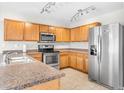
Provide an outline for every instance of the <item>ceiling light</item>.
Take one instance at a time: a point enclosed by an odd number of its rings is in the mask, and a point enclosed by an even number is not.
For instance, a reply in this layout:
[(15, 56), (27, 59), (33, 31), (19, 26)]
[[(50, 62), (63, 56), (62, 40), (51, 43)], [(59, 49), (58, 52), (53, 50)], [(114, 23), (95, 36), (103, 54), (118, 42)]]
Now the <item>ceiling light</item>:
[(71, 22), (75, 20), (76, 19), (77, 19), (81, 16), (87, 14), (96, 9), (97, 8), (93, 6), (89, 6), (91, 7), (88, 7), (84, 9), (78, 9), (75, 15), (74, 13), (74, 17), (73, 15), (70, 21), (71, 21)]
[(47, 12), (45, 13), (50, 13), (51, 12), (50, 8), (54, 6), (55, 6), (55, 2), (50, 2), (46, 4), (42, 9), (40, 13), (43, 14), (41, 13)]

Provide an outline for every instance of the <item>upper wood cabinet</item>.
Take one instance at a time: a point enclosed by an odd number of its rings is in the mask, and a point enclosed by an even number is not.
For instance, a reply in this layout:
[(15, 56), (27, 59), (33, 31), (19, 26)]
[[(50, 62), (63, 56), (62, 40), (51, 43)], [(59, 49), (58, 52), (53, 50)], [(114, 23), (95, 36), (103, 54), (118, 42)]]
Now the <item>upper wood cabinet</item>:
[(97, 26), (98, 26), (102, 25), (98, 22), (96, 22), (91, 24), (85, 25), (80, 27), (80, 34), (82, 37), (81, 36), (81, 41), (85, 41), (84, 42), (86, 41), (86, 43), (89, 39), (89, 32), (90, 28)]
[(71, 39), (72, 43), (74, 41), (76, 41), (76, 35), (78, 31), (78, 27), (76, 28), (72, 28), (71, 31)]
[(101, 24), (99, 22), (95, 22), (95, 23), (90, 24), (78, 27), (74, 28), (71, 29), (71, 41), (74, 42), (79, 42), (84, 41), (82, 42), (87, 42), (89, 37), (89, 29), (96, 26), (100, 26)]
[(47, 25), (40, 25), (40, 32), (49, 32), (49, 26)]
[(56, 27), (52, 26), (49, 26), (49, 33), (55, 34), (56, 30)]
[(25, 27), (24, 36), (24, 40), (29, 41), (39, 41), (39, 24), (27, 23), (25, 23)]
[(56, 28), (55, 32), (56, 38), (57, 43), (58, 42), (62, 41), (62, 30), (64, 29), (57, 27)]
[(4, 40), (9, 41), (24, 41), (22, 40), (29, 41), (39, 41), (39, 33), (41, 32), (45, 32), (52, 33), (56, 35), (56, 41), (59, 42), (87, 42), (89, 37), (89, 29), (96, 26), (100, 26), (101, 24), (98, 22), (97, 22), (90, 24), (78, 27), (77, 27), (70, 29), (65, 28), (61, 27), (57, 27), (45, 25), (40, 24), (28, 23), (20, 21), (11, 20), (7, 19), (5, 19), (4, 22)]
[(88, 41), (89, 35), (89, 26), (88, 25), (86, 26), (81, 26), (80, 29), (80, 37), (81, 41)]
[(62, 38), (61, 36), (62, 40), (62, 41), (67, 42), (71, 41), (70, 40), (70, 29), (68, 29), (64, 28), (62, 31)]
[(19, 41), (23, 40), (24, 24), (24, 22), (12, 20), (5, 19), (4, 22), (4, 40), (7, 41)]
[(65, 28), (56, 27), (55, 29), (56, 41), (59, 42), (69, 42), (70, 40), (70, 30)]

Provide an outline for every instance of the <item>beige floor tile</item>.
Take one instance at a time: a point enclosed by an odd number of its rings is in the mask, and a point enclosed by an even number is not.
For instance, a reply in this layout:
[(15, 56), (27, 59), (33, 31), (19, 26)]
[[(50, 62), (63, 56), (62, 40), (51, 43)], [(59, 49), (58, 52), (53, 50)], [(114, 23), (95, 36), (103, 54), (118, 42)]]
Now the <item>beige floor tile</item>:
[(79, 71), (69, 68), (65, 69), (63, 69), (60, 71), (65, 73), (65, 77), (62, 77), (60, 81), (61, 82), (60, 85), (61, 88), (59, 89), (64, 90), (104, 90), (108, 89), (94, 82), (89, 81), (88, 79), (88, 75)]

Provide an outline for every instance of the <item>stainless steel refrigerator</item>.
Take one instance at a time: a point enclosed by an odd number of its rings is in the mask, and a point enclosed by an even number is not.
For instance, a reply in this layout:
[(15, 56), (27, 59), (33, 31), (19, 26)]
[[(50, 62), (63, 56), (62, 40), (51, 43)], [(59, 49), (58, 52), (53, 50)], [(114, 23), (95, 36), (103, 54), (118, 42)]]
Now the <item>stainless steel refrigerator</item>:
[(123, 44), (124, 40), (124, 33), (123, 26), (117, 23), (113, 24), (105, 25), (102, 26), (91, 28), (89, 32), (89, 72), (88, 76), (90, 81), (91, 80), (96, 81), (98, 83), (108, 87), (108, 88), (113, 89), (123, 89), (124, 81), (124, 76), (123, 78), (124, 71), (124, 67), (123, 69), (124, 63), (123, 56), (124, 56), (123, 52), (124, 52)]

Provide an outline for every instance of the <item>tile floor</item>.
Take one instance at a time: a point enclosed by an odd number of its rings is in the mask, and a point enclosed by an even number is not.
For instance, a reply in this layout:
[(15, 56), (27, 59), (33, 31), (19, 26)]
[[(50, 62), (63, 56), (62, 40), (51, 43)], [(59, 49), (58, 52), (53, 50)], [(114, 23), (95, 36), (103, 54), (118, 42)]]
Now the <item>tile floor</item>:
[(60, 81), (61, 82), (60, 85), (61, 88), (59, 89), (64, 90), (106, 90), (108, 89), (94, 82), (89, 81), (88, 79), (88, 75), (79, 71), (69, 68), (65, 68), (67, 69), (62, 69), (61, 72), (64, 72), (66, 74), (64, 78), (63, 76)]

